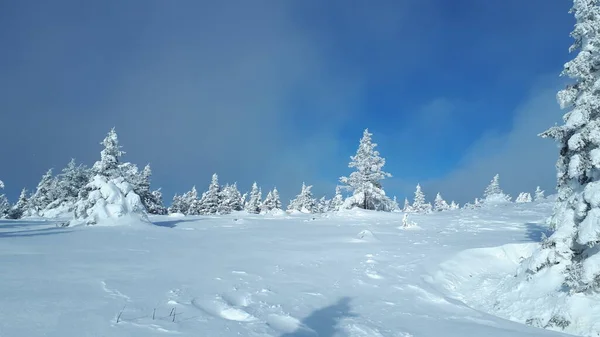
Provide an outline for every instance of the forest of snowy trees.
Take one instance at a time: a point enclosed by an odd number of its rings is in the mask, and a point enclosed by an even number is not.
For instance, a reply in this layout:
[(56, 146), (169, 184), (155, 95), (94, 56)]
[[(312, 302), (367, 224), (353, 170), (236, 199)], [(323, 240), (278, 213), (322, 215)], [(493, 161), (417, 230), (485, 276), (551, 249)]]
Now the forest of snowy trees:
[[(125, 215), (136, 214), (146, 220), (148, 215), (223, 215), (241, 210), (253, 214), (281, 214), (285, 212), (320, 213), (356, 208), (386, 212), (427, 213), (460, 209), (459, 205), (452, 200), (449, 204), (438, 192), (432, 204), (427, 201), (420, 185), (417, 185), (412, 202), (405, 198), (403, 209), (399, 206), (395, 197), (391, 198), (386, 195), (382, 181), (392, 175), (383, 170), (385, 160), (376, 149), (377, 145), (372, 139), (373, 134), (365, 129), (355, 155), (350, 157), (348, 167), (354, 170), (347, 176), (342, 176), (332, 198), (314, 197), (311, 186), (303, 183), (297, 196), (288, 202), (285, 209), (278, 190), (274, 188), (264, 195), (260, 186), (255, 181), (247, 192), (242, 194), (235, 182), (222, 185), (217, 174), (213, 174), (205, 191), (200, 194), (195, 186), (185, 193), (175, 195), (169, 207), (165, 206), (160, 189), (151, 189), (152, 170), (149, 164), (140, 169), (137, 165), (124, 160), (125, 153), (122, 149), (115, 129), (112, 128), (101, 143), (102, 147), (99, 160), (90, 167), (78, 163), (73, 159), (56, 175), (51, 168), (44, 174), (35, 188), (30, 192), (23, 188), (18, 200), (11, 204), (5, 195), (0, 195), (0, 218), (14, 219), (29, 217), (45, 217), (50, 218), (72, 214), (74, 219), (70, 223), (95, 224), (104, 219), (117, 218)], [(500, 189), (499, 175), (496, 175), (485, 190), (482, 198), (476, 198), (474, 203), (466, 203), (462, 208), (476, 208), (485, 204), (510, 202), (511, 198)], [(531, 193), (523, 192), (514, 201), (520, 203), (532, 201)], [(539, 186), (535, 192), (535, 201), (544, 198)]]

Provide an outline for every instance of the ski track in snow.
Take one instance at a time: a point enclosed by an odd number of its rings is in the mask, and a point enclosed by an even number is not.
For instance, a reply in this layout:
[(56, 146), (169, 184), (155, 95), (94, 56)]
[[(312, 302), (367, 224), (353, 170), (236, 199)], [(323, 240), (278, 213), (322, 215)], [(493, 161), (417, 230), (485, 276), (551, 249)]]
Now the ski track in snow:
[[(220, 217), (185, 217), (185, 227), (150, 226), (146, 229), (110, 228), (80, 228), (54, 235), (4, 239), (0, 249), (5, 277), (0, 280), (0, 307), (12, 309), (0, 312), (0, 336), (125, 336), (142, 337), (175, 334), (183, 336), (319, 337), (560, 336), (555, 332), (538, 329), (502, 319), (475, 309), (478, 289), (470, 289), (469, 303), (465, 304), (456, 291), (464, 291), (469, 284), (454, 282), (448, 269), (454, 256), (467, 249), (531, 242), (534, 228), (524, 224), (539, 222), (549, 214), (552, 204), (548, 203), (529, 208), (522, 204), (489, 209), (452, 211), (427, 215), (411, 215), (409, 219), (417, 224), (414, 228), (401, 228), (402, 214), (353, 211), (336, 214), (275, 217), (239, 214)], [(49, 223), (33, 224), (25, 230), (36, 231)], [(153, 222), (174, 221), (169, 217), (154, 217)], [(11, 221), (0, 221), (0, 233), (11, 230), (1, 226)], [(39, 273), (52, 282), (36, 281)], [(38, 256), (48, 256), (41, 265)], [(95, 293), (99, 283), (102, 291)]]

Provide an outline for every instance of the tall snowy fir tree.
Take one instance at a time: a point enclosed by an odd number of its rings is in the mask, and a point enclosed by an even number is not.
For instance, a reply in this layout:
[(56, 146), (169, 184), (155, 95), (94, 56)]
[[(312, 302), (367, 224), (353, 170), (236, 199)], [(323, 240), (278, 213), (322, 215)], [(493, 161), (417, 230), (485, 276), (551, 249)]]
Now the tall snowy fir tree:
[(250, 193), (249, 198), (246, 203), (245, 202), (244, 208), (248, 213), (257, 214), (261, 211), (260, 207), (262, 203), (262, 193), (258, 186), (256, 182), (254, 182), (251, 189)]
[(327, 200), (325, 196), (323, 196), (317, 201), (316, 212), (317, 213), (324, 213), (329, 211), (330, 205), (330, 200)]
[[(10, 203), (4, 194), (0, 194), (0, 218), (4, 218), (7, 217), (10, 210)], [(4, 189), (4, 184), (0, 179), (0, 189)]]
[(553, 138), (560, 146), (559, 158), (557, 163), (558, 179), (557, 186), (558, 194), (550, 224), (554, 231), (552, 235), (541, 243), (543, 247), (522, 263), (523, 271), (529, 274), (535, 274), (548, 269), (560, 272), (564, 278), (564, 289), (572, 293), (600, 291), (600, 216), (600, 130), (600, 2), (596, 0), (575, 0), (571, 11), (577, 20), (571, 35), (575, 41), (569, 51), (580, 50), (574, 59), (566, 63), (562, 74), (575, 81), (557, 94), (561, 108), (570, 110), (563, 116), (564, 124), (553, 127), (541, 134), (542, 138)]
[(90, 180), (90, 170), (83, 165), (77, 165), (74, 159), (71, 159), (70, 161), (58, 177), (58, 186), (60, 197), (59, 203), (73, 204), (77, 199), (79, 193)]
[(412, 206), (411, 205), (408, 199), (409, 198), (405, 198), (404, 205), (402, 210), (404, 213), (408, 213), (413, 212)]
[(175, 194), (172, 200), (171, 205), (168, 209), (168, 213), (170, 214), (174, 214), (179, 213), (184, 214), (188, 210), (187, 209), (184, 204), (183, 200), (183, 196), (181, 196), (177, 194)]
[(348, 167), (356, 169), (351, 173), (349, 177), (341, 177), (339, 182), (343, 183), (345, 188), (354, 194), (345, 201), (347, 208), (357, 207), (365, 209), (383, 211), (391, 211), (393, 207), (392, 202), (385, 194), (380, 181), (392, 175), (382, 170), (386, 160), (380, 156), (379, 152), (375, 149), (377, 144), (372, 142), (372, 134), (365, 128), (356, 155), (352, 156)]

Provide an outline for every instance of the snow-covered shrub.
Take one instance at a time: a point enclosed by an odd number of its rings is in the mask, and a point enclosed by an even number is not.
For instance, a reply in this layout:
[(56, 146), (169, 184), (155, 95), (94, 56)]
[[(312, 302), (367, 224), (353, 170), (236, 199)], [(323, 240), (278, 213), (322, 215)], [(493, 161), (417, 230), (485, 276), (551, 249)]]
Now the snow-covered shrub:
[(402, 226), (403, 228), (407, 228), (416, 227), (416, 223), (413, 222), (409, 220), (409, 216), (408, 213), (404, 213), (402, 220)]
[(541, 190), (540, 186), (537, 186), (535, 192), (534, 197), (534, 201), (540, 201), (544, 199), (545, 199), (545, 194), (544, 196), (545, 191), (543, 190)]
[(344, 198), (341, 192), (341, 188), (340, 186), (336, 186), (335, 195), (331, 200), (329, 206), (329, 210), (334, 211), (339, 211), (341, 207), (342, 207), (344, 202)]
[(519, 194), (515, 201), (517, 203), (527, 203), (532, 202), (531, 194), (526, 192), (523, 192)]

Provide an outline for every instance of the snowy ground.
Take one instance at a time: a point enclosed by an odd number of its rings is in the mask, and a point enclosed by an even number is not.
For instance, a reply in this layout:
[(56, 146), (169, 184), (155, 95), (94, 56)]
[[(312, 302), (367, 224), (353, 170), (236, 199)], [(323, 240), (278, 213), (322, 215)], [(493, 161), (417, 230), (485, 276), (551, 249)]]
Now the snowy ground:
[[(411, 230), (400, 229), (402, 214), (351, 211), (345, 214), (321, 216), (302, 215), (269, 217), (238, 214), (221, 217), (154, 217), (155, 225), (59, 228), (49, 221), (0, 221), (0, 336), (54, 336), (58, 337), (111, 336), (272, 336), (289, 337), (312, 336), (326, 337), (343, 336), (369, 337), (388, 336), (557, 336), (561, 334), (524, 325), (484, 313), (489, 298), (478, 297), (486, 280), (493, 283), (496, 274), (482, 277), (489, 268), (512, 274), (518, 252), (525, 254), (529, 243), (538, 241), (545, 227), (539, 223), (551, 213), (551, 203), (501, 206), (485, 210), (463, 210), (411, 217), (419, 226)], [(520, 243), (519, 249), (464, 250)]]

